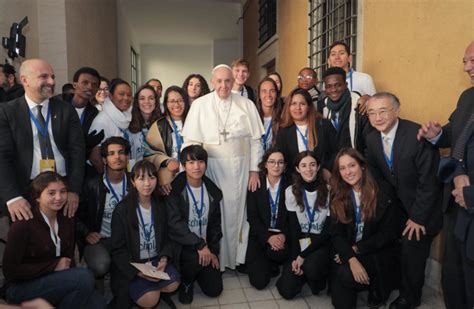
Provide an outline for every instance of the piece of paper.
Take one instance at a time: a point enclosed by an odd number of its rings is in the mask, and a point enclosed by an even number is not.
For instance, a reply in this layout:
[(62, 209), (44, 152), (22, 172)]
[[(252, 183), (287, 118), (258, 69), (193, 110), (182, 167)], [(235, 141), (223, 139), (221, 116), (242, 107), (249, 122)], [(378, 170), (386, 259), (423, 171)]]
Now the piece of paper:
[(165, 272), (159, 271), (153, 266), (149, 264), (137, 263), (131, 263), (131, 265), (138, 269), (141, 272), (145, 275), (149, 277), (164, 280), (170, 280), (170, 276)]
[(305, 238), (299, 239), (300, 249), (301, 247), (301, 252), (305, 250), (311, 243), (311, 239), (308, 237), (309, 238)]

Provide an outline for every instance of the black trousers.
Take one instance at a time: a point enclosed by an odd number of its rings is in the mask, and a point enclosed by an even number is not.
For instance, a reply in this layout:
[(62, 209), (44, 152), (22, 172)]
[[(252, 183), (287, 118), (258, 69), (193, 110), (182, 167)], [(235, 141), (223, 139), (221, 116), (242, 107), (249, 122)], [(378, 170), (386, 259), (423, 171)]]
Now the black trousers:
[(268, 284), (271, 278), (273, 269), (284, 262), (285, 262), (288, 256), (288, 246), (281, 250), (276, 251), (272, 250), (270, 245), (266, 244), (264, 248), (255, 238), (249, 237), (246, 260), (247, 271), (251, 285), (260, 290), (265, 288)]
[(443, 291), (445, 305), (447, 309), (453, 309), (474, 308), (474, 261), (467, 259), (465, 245), (458, 240), (454, 234), (454, 229), (459, 208), (451, 198), (450, 204), (444, 216), (444, 252), (442, 268), (442, 276), (441, 280)]
[(329, 247), (322, 247), (306, 257), (302, 267), (303, 275), (299, 276), (293, 273), (291, 264), (293, 260), (290, 260), (284, 265), (281, 276), (277, 281), (276, 286), (281, 296), (286, 299), (292, 299), (300, 292), (304, 284), (307, 282), (313, 292), (325, 288), (330, 266), (329, 251)]
[(209, 265), (205, 267), (199, 264), (199, 255), (195, 249), (187, 246), (183, 246), (180, 257), (181, 277), (182, 283), (189, 284), (197, 281), (203, 293), (210, 297), (216, 297), (221, 294), (223, 289), (222, 276), (220, 269), (216, 269)]
[(357, 306), (357, 292), (368, 289), (371, 287), (381, 289), (380, 285), (380, 281), (378, 277), (376, 265), (377, 263), (375, 255), (359, 255), (356, 257), (365, 269), (370, 279), (370, 286), (368, 285), (361, 284), (355, 281), (348, 262), (340, 265), (332, 261), (332, 270), (330, 283), (331, 287), (331, 297), (333, 306), (337, 309), (355, 309)]

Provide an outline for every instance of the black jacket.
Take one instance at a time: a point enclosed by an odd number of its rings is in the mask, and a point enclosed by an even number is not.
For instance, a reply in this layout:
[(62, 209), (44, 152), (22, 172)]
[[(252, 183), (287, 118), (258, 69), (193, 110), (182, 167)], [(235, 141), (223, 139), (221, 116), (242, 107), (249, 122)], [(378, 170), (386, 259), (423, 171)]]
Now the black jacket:
[[(267, 230), (270, 228), (271, 210), (266, 182), (266, 176), (260, 176), (260, 182), (261, 186), (255, 192), (247, 191), (247, 217), (250, 227), (249, 237), (254, 239), (263, 247), (265, 247), (269, 237), (273, 235), (273, 234)], [(280, 230), (288, 240), (288, 213), (285, 204), (285, 189), (288, 187), (287, 182), (283, 176), (281, 182), (281, 188), (278, 206), (278, 215), (275, 228)]]
[[(30, 181), (33, 155), (33, 137), (28, 105), (24, 96), (15, 100), (0, 105), (0, 175), (4, 176), (0, 178), (0, 204), (5, 205), (6, 201), (18, 196), (24, 195)], [(85, 159), (85, 145), (79, 119), (73, 107), (58, 99), (51, 98), (48, 105), (51, 110), (51, 123), (54, 140), (66, 163), (68, 191), (80, 194), (84, 177)]]
[[(335, 154), (335, 144), (334, 144), (336, 133), (329, 120), (323, 119), (319, 119), (316, 123), (317, 141), (318, 143), (314, 150), (321, 161), (323, 167), (331, 171)], [(298, 134), (295, 123), (290, 126), (279, 130), (276, 137), (276, 147), (283, 152), (287, 166), (286, 173), (287, 179), (291, 179), (294, 169), (293, 163), (296, 156), (299, 152), (298, 147)]]
[(189, 230), (188, 226), (189, 212), (189, 200), (186, 187), (186, 174), (183, 172), (176, 176), (172, 183), (172, 193), (166, 198), (166, 202), (168, 215), (169, 235), (172, 240), (182, 245), (194, 247), (196, 249), (202, 249), (206, 244), (211, 252), (219, 257), (220, 245), (220, 240), (222, 237), (220, 202), (223, 196), (221, 191), (208, 177), (203, 176), (203, 181), (207, 190), (209, 198), (209, 202), (204, 204), (209, 204), (208, 221), (205, 240)]
[(157, 124), (163, 143), (164, 144), (166, 153), (170, 158), (172, 154), (173, 144), (173, 129), (169, 123), (169, 122), (165, 116), (164, 116), (157, 120)]
[(428, 235), (436, 235), (440, 230), (442, 225), (441, 196), (441, 185), (436, 176), (439, 160), (439, 154), (437, 148), (427, 141), (418, 141), (416, 137), (420, 125), (407, 120), (400, 119), (393, 144), (393, 167), (391, 171), (385, 160), (380, 132), (375, 130), (367, 135), (367, 160), (371, 172), (377, 181), (381, 190), (398, 200), (408, 217), (416, 223), (425, 226)]
[(364, 223), (363, 235), (361, 240), (356, 242), (355, 224), (354, 220), (355, 216), (353, 208), (349, 216), (354, 219), (348, 224), (338, 222), (333, 218), (331, 221), (331, 240), (336, 252), (340, 257), (343, 262), (347, 262), (351, 257), (357, 256), (352, 249), (352, 245), (357, 245), (359, 253), (363, 255), (376, 253), (387, 248), (396, 246), (397, 240), (399, 237), (399, 231), (401, 223), (400, 209), (394, 205), (392, 200), (381, 191), (378, 192), (375, 216), (372, 220)]

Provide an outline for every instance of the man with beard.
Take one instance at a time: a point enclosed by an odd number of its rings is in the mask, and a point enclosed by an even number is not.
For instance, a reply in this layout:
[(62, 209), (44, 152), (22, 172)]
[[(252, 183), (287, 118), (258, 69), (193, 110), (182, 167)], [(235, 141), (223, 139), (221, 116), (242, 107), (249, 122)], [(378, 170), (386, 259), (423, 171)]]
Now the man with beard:
[(342, 148), (349, 147), (357, 149), (360, 153), (364, 153), (365, 149), (365, 137), (371, 129), (371, 127), (366, 116), (359, 113), (357, 108), (358, 104), (358, 100), (360, 97), (357, 93), (349, 91), (346, 80), (346, 72), (341, 68), (337, 67), (333, 67), (324, 72), (323, 77), (327, 97), (323, 100), (318, 102), (318, 111), (322, 113), (325, 118), (331, 121), (336, 132), (337, 139), (336, 141), (337, 151)]
[(25, 90), (25, 95), (7, 103), (0, 105), (0, 176), (0, 205), (6, 205), (12, 220), (32, 219), (31, 206), (25, 197), (26, 191), (31, 179), (43, 171), (54, 170), (61, 175), (66, 177), (68, 188), (68, 197), (64, 212), (70, 217), (74, 216), (78, 206), (84, 173), (85, 145), (79, 119), (73, 107), (56, 98), (52, 98), (54, 93), (55, 79), (54, 71), (50, 64), (41, 59), (32, 59), (24, 61), (20, 69), (20, 78)]

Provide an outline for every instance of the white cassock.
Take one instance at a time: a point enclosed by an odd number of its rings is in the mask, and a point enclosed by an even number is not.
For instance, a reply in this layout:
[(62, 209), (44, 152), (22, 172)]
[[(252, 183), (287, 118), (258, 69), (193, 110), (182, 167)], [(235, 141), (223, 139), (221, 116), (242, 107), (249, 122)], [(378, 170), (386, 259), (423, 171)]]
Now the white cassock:
[(219, 255), (221, 271), (228, 267), (234, 269), (236, 265), (245, 263), (249, 227), (246, 212), (246, 196), (250, 171), (258, 171), (258, 164), (263, 154), (263, 150), (260, 137), (264, 134), (264, 129), (256, 108), (253, 102), (239, 95), (231, 94), (224, 102), (213, 92), (195, 100), (186, 118), (182, 133), (185, 142), (183, 146), (194, 144), (201, 144), (208, 152), (207, 176), (223, 191), (223, 200), (221, 204), (223, 239), (222, 237)]

